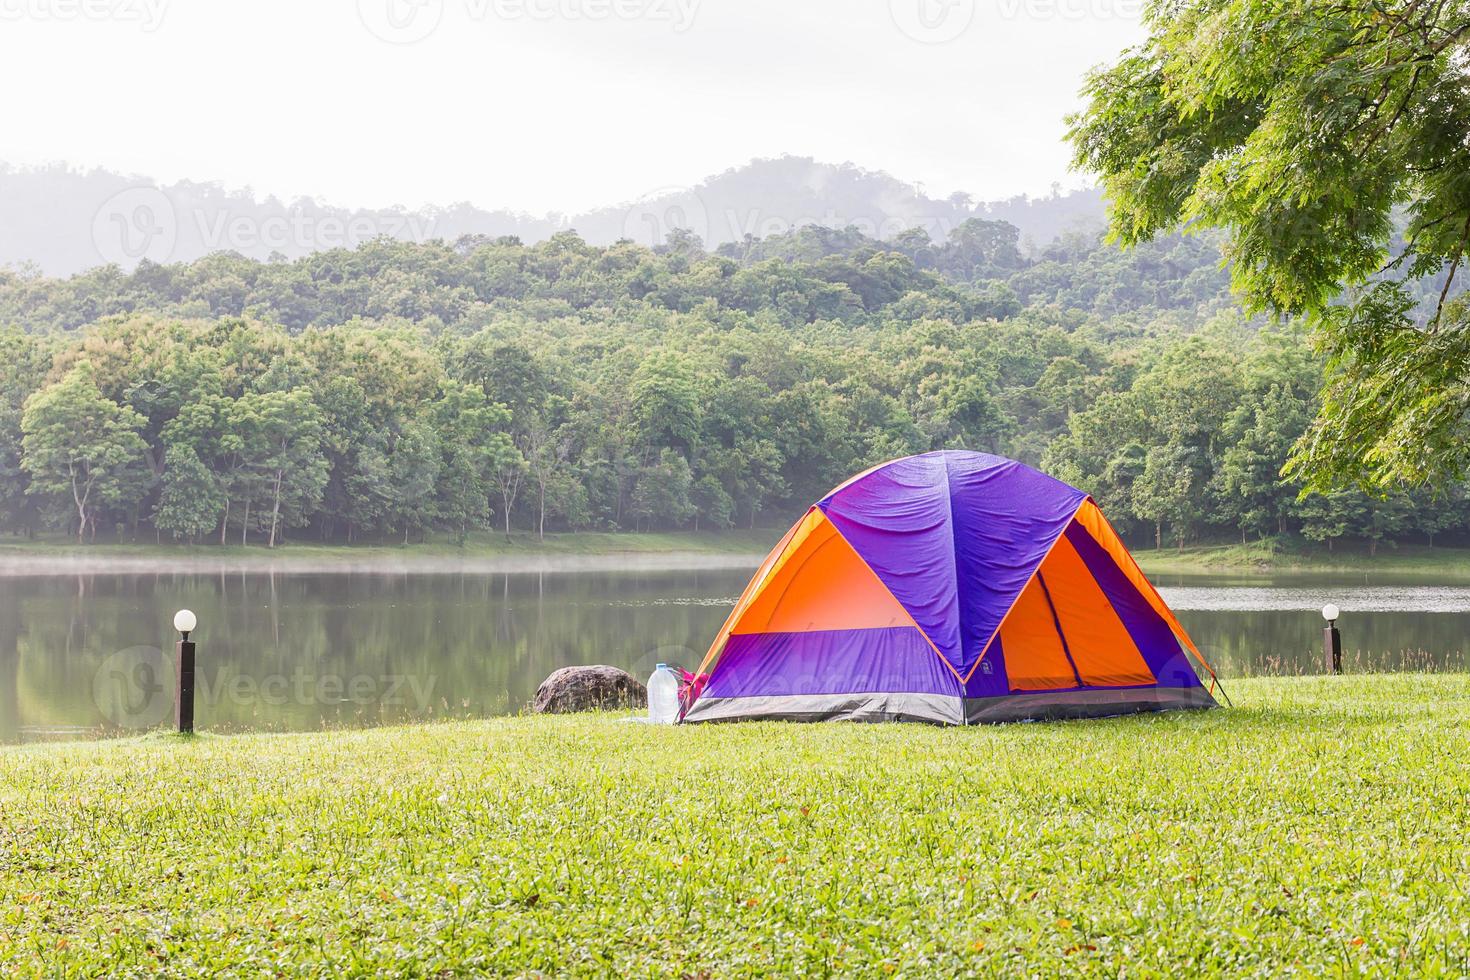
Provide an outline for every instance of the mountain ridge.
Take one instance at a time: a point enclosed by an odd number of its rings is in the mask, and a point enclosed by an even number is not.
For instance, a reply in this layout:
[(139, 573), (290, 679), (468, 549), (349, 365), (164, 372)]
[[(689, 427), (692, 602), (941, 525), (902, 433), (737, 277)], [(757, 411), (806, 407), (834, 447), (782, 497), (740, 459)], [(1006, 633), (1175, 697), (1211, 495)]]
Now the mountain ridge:
[(1103, 224), (1102, 192), (1089, 187), (1038, 198), (1025, 196), (980, 203), (964, 192), (937, 199), (885, 172), (790, 155), (754, 159), (688, 187), (662, 186), (628, 201), (572, 215), (482, 208), (465, 201), (424, 208), (352, 208), (327, 204), (316, 198), (257, 197), (250, 189), (230, 190), (220, 184), (185, 180), (167, 184), (103, 169), (81, 169), (62, 164), (28, 168), (0, 165), (0, 266), (64, 277), (110, 263), (129, 271), (145, 259), (159, 263), (188, 262), (216, 252), (235, 252), (258, 260), (293, 259), (332, 248), (354, 247), (381, 235), (403, 241), (513, 236), (531, 244), (572, 229), (592, 245), (607, 245), (625, 237), (649, 246), (662, 244), (674, 228), (695, 233), (710, 249), (808, 226), (855, 227), (871, 238), (886, 240), (917, 226), (940, 240), (970, 217), (1007, 221), (1018, 228), (1023, 249), (1035, 251), (1067, 231), (1097, 231)]

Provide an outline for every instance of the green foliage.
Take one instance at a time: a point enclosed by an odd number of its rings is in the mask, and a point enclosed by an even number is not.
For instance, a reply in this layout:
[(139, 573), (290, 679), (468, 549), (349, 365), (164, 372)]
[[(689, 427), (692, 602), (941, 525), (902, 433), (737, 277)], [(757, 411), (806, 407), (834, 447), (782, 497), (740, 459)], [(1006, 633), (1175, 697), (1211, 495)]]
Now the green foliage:
[(1197, 493), (1194, 450), (1174, 443), (1150, 448), (1145, 454), (1143, 471), (1132, 484), (1132, 513), (1142, 520), (1155, 526), (1155, 547), (1161, 546), (1163, 525), (1168, 524), (1175, 527), (1181, 547), (1185, 541), (1195, 509), (1192, 505)]
[(692, 488), (690, 494), (690, 502), (694, 510), (695, 530), (699, 530), (701, 523), (709, 528), (722, 529), (732, 527), (735, 507), (733, 500), (720, 483), (712, 474), (705, 474)]
[(195, 450), (186, 444), (168, 448), (157, 504), (154, 511), (153, 522), (157, 529), (192, 541), (216, 529), (225, 504), (225, 495), (216, 477), (200, 459)]
[(666, 448), (661, 453), (657, 462), (640, 468), (632, 494), (629, 511), (639, 525), (654, 528), (682, 525), (696, 514), (696, 505), (691, 501), (692, 475), (688, 461), (675, 450)]
[(1300, 478), (1281, 474), (1290, 453), (1311, 421), (1321, 369), (1296, 331), (1246, 332), (1224, 321), (1180, 342), (1159, 341), (1141, 348), (1133, 375), (1117, 374), (1097, 382), (1103, 387), (1091, 405), (1071, 415), (1067, 430), (1046, 449), (1042, 464), (1049, 472), (1092, 493), (1115, 523), (1126, 532), (1149, 528), (1158, 547), (1168, 530), (1179, 547), (1202, 536), (1233, 532), (1241, 537), (1292, 534), (1329, 545), (1344, 537), (1376, 543), (1409, 537), (1424, 538), (1465, 526), (1460, 495), (1411, 492), (1371, 495), (1358, 491), (1304, 494)]
[[(465, 543), (481, 532), (747, 528), (785, 524), (847, 476), (898, 455), (950, 447), (991, 451), (1040, 465), (1091, 492), (1130, 538), (1178, 543), (1267, 534), (1388, 541), (1463, 537), (1466, 509), (1451, 495), (1399, 499), (1400, 519), (1372, 506), (1341, 526), (1294, 500), (1304, 483), (1278, 473), (1321, 398), (1323, 361), (1296, 329), (1264, 329), (1230, 312), (1215, 237), (1167, 237), (1126, 254), (1077, 234), (1028, 253), (1007, 225), (982, 221), (963, 224), (941, 244), (916, 231), (881, 244), (857, 232), (804, 228), (748, 245), (747, 254), (708, 254), (690, 237), (653, 252), (629, 243), (594, 249), (570, 233), (531, 248), (509, 240), (416, 245), (387, 242), (272, 264), (219, 255), (188, 265), (86, 274), (63, 282), (0, 275), (0, 312), (34, 329), (0, 332), (0, 523), (22, 533), (78, 523), (68, 497), (38, 487), (23, 468), (19, 413), (26, 400), (62, 384), (73, 369), (89, 372), (97, 395), (128, 414), (143, 445), (128, 479), (93, 501), (89, 527), (177, 539), (272, 545), (290, 537), (328, 542), (415, 542), (440, 533)], [(140, 312), (88, 322), (88, 311), (115, 308), (114, 291)]]
[(491, 402), (479, 388), (445, 380), (439, 399), (432, 410), (438, 440), (443, 452), (441, 493), (437, 507), (441, 523), (457, 532), (461, 541), (474, 529), (486, 526), (490, 518), (489, 500), (494, 484), (494, 475), (518, 458), (509, 432), (511, 417), (509, 410)]
[(864, 327), (942, 319), (954, 323), (1012, 319), (1030, 305), (1055, 305), (1105, 316), (1173, 310), (1190, 317), (1230, 306), (1217, 238), (1166, 236), (1149, 248), (1126, 252), (1105, 244), (1097, 233), (1078, 232), (1026, 251), (1017, 245), (1015, 228), (1003, 222), (971, 219), (937, 243), (918, 230), (884, 243), (856, 231), (806, 227), (708, 255), (694, 243), (653, 251), (628, 243), (593, 249), (568, 231), (532, 247), (511, 239), (416, 243), (376, 240), (354, 250), (331, 249), (290, 262), (260, 262), (224, 252), (187, 264), (163, 266), (145, 262), (130, 274), (108, 266), (60, 280), (0, 270), (0, 321), (36, 332), (77, 329), (132, 312), (151, 311), (175, 319), (254, 320), (280, 324), (293, 333), (359, 321), (419, 325), (431, 333), (467, 338), (496, 327), (455, 354), (451, 373), (516, 411), (524, 394), (532, 411), (547, 391), (537, 341), (524, 326), (569, 319), (601, 324), (639, 320), (651, 327), (678, 314), (716, 319), (729, 328), (755, 319), (789, 329), (829, 321)]
[(1215, 488), (1223, 511), (1239, 525), (1243, 538), (1248, 531), (1261, 535), (1284, 531), (1286, 518), (1291, 511), (1296, 495), (1295, 488), (1280, 475), (1293, 445), (1304, 429), (1308, 418), (1308, 405), (1285, 385), (1273, 384), (1258, 403), (1241, 404), (1229, 428), (1240, 430), (1232, 445), (1223, 452), (1215, 477)]
[(656, 454), (662, 447), (672, 447), (688, 453), (697, 440), (700, 407), (690, 364), (670, 352), (657, 352), (644, 359), (635, 373), (629, 388), (635, 442), (646, 452)]
[(1470, 969), (1470, 903), (1464, 887), (1463, 803), (1470, 791), (1470, 680), (1461, 675), (1238, 680), (1230, 685), (1236, 709), (1078, 723), (938, 729), (912, 725), (756, 725), (665, 728), (627, 724), (615, 716), (533, 717), (347, 732), (140, 739), (0, 749), (0, 888), (8, 924), (0, 933), (0, 972), (21, 975), (253, 974), (332, 975), (900, 976), (1463, 975)]
[(1325, 309), (1319, 320), (1327, 326), (1322, 340), (1328, 356), (1330, 382), (1324, 391), (1322, 413), (1301, 442), (1290, 468), (1318, 488), (1326, 484), (1313, 474), (1340, 474), (1379, 486), (1427, 484), (1442, 487), (1465, 476), (1470, 433), (1470, 309), (1463, 297), (1449, 302), (1434, 329), (1418, 330), (1408, 319), (1413, 302), (1399, 283), (1383, 283), (1372, 288), (1357, 303)]
[(27, 498), (28, 481), (23, 465), (22, 419), (25, 402), (34, 391), (50, 360), (50, 344), (16, 330), (0, 328), (0, 528), (19, 531), (33, 520), (33, 502)]
[(146, 445), (139, 432), (146, 420), (131, 408), (120, 406), (100, 394), (90, 366), (83, 364), (70, 371), (63, 379), (27, 400), (21, 422), (23, 437), (23, 466), (30, 478), (30, 491), (64, 499), (74, 510), (78, 540), (94, 535), (98, 511), (110, 504), (121, 504), (149, 482), (142, 460)]
[[(220, 445), (232, 460), (229, 494), (235, 502), (243, 502), (242, 538), (251, 530), (263, 530), (272, 548), (282, 528), (305, 524), (318, 505), (327, 479), (326, 464), (321, 453), (322, 423), (320, 411), (308, 390), (249, 392), (229, 404)], [(412, 494), (417, 478), (410, 464), (399, 465), (397, 458), (391, 458), (386, 502), (389, 507), (404, 506), (403, 498)]]
[(1470, 240), (1470, 89), (1464, 82), (1470, 40), (1470, 4), (1466, 0), (1322, 3), (1311, 0), (1154, 0), (1147, 9), (1148, 40), (1087, 80), (1087, 109), (1071, 119), (1076, 163), (1102, 175), (1109, 194), (1113, 236), (1123, 243), (1138, 243), (1181, 225), (1227, 229), (1225, 254), (1249, 310), (1310, 317), (1330, 358), (1332, 384), (1310, 435), (1299, 444), (1292, 466), (1316, 490), (1358, 480), (1382, 488), (1462, 477), (1470, 458), (1464, 436), (1470, 387), (1465, 308), (1445, 305)]

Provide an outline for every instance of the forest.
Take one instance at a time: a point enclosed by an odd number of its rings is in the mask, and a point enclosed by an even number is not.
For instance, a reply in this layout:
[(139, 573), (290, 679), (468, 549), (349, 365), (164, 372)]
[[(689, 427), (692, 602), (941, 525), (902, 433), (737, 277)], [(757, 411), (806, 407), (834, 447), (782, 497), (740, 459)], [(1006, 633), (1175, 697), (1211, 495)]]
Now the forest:
[(284, 540), (409, 542), (494, 529), (508, 535), (587, 530), (710, 529), (783, 525), (845, 477), (884, 459), (939, 448), (970, 448), (1020, 458), (1092, 493), (1130, 541), (1159, 547), (1283, 536), (1318, 542), (1435, 542), (1463, 537), (1470, 514), (1460, 491), (1302, 493), (1281, 467), (1317, 412), (1325, 366), (1299, 323), (1240, 313), (1216, 232), (1163, 236), (1125, 251), (1081, 232), (1028, 251), (1007, 222), (971, 218), (939, 242), (917, 229), (885, 242), (816, 225), (707, 250), (694, 235), (676, 232), (656, 250), (625, 241), (599, 248), (566, 231), (538, 244), (480, 237), (422, 244), (382, 240), (298, 258), (259, 261), (228, 252), (177, 265), (105, 266), (61, 280), (30, 271), (0, 271), (0, 528), (17, 535), (274, 546)]

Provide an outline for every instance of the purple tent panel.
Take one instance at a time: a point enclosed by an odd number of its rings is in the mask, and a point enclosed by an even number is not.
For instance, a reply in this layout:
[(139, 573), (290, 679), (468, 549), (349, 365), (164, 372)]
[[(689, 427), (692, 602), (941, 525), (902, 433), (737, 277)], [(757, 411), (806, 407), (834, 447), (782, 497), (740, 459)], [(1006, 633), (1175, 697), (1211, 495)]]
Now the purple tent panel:
[(1123, 624), (1159, 685), (1165, 687), (1200, 687), (1201, 682), (1186, 653), (1170, 627), (1127, 577), (1108, 553), (1081, 524), (1073, 524), (1066, 529), (1066, 537), (1079, 554)]
[(960, 695), (960, 684), (917, 629), (906, 627), (731, 635), (703, 697), (713, 698), (864, 693), (914, 693)]
[(936, 452), (899, 460), (856, 479), (822, 500), (819, 506), (961, 676), (968, 673), (1037, 568), (1087, 496), (1080, 491), (1012, 460), (981, 453)]

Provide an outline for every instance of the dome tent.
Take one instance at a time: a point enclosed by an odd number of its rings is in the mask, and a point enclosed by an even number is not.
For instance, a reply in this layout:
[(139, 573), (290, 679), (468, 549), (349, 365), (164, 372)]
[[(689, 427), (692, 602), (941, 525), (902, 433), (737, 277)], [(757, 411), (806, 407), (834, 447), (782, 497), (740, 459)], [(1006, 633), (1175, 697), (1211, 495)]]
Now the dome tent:
[(700, 669), (709, 679), (684, 716), (686, 722), (749, 720), (911, 720), (950, 724), (1098, 716), (1216, 706), (1190, 661), (1191, 655), (1213, 681), (1213, 672), (1089, 495), (1017, 462), (988, 454), (944, 451), (895, 460), (856, 476), (810, 508), (767, 556), (720, 630)]

